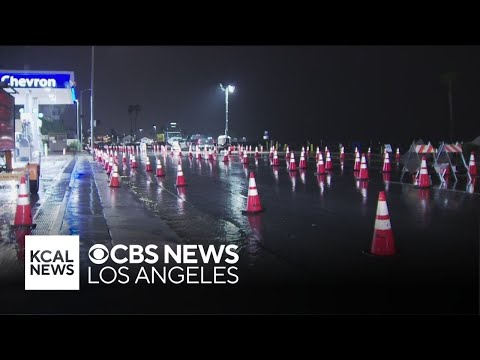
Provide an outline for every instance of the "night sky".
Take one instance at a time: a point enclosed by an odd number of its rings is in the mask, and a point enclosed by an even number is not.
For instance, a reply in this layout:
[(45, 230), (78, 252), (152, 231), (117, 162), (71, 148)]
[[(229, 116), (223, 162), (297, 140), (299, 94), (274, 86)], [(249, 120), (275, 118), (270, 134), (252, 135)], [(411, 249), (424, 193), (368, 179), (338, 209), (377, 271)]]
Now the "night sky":
[[(448, 86), (441, 81), (441, 75), (446, 72), (457, 72), (453, 90), (453, 104), (456, 139), (470, 141), (480, 134), (480, 46), (122, 46), (95, 46), (95, 118), (101, 122), (96, 134), (106, 133), (114, 127), (118, 134), (128, 133), (130, 128), (128, 104), (141, 104), (142, 110), (136, 127), (143, 128), (147, 135), (153, 135), (153, 125), (159, 126), (176, 121), (186, 133), (204, 133), (215, 137), (224, 132), (225, 120), (224, 94), (219, 87), (219, 82), (236, 84), (236, 92), (230, 96), (230, 135), (252, 139), (260, 138), (267, 129), (273, 138), (282, 142), (321, 141), (381, 141), (394, 143), (408, 142), (413, 138), (436, 141), (449, 138)], [(0, 68), (40, 70), (74, 70), (78, 90), (90, 88), (91, 47), (83, 46), (5, 46), (0, 48)], [(75, 108), (73, 104), (65, 119), (74, 128), (75, 120)], [(84, 101), (84, 113), (89, 114), (88, 102)]]

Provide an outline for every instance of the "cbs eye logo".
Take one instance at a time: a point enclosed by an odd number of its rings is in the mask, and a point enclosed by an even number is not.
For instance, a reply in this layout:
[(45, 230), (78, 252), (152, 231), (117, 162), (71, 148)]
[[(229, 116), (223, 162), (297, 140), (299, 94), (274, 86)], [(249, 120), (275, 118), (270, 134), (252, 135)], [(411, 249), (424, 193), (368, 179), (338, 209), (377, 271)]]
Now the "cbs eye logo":
[(109, 252), (106, 246), (101, 244), (96, 244), (91, 247), (89, 251), (89, 258), (92, 263), (97, 264), (102, 264), (106, 262), (109, 256)]

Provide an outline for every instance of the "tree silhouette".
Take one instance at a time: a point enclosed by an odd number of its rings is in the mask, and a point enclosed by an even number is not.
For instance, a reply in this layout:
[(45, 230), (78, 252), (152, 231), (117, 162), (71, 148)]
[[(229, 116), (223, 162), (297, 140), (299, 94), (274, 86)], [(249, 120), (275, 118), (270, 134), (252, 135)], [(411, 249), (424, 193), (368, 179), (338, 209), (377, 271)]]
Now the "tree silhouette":
[[(130, 120), (130, 135), (132, 136), (137, 133), (137, 122), (138, 114), (139, 114), (141, 110), (141, 106), (138, 104), (134, 105), (129, 105), (128, 108), (128, 112)], [(132, 128), (132, 120), (134, 125)]]

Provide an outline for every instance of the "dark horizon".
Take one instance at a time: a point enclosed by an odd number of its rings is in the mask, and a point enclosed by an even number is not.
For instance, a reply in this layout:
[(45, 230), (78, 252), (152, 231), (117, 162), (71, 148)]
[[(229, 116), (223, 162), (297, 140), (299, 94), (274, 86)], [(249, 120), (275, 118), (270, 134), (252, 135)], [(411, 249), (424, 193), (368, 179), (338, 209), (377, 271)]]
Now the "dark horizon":
[[(380, 141), (388, 143), (404, 143), (421, 138), (426, 141), (448, 140), (450, 131), (448, 87), (442, 80), (442, 74), (455, 71), (457, 77), (453, 84), (453, 114), (455, 127), (454, 140), (470, 141), (479, 135), (480, 100), (480, 46), (411, 46), (95, 46), (95, 119), (100, 120), (100, 125), (96, 130), (97, 135), (109, 133), (112, 127), (119, 134), (130, 133), (129, 105), (140, 104), (142, 108), (136, 128), (143, 128), (146, 135), (153, 132), (153, 124), (159, 128), (169, 122), (177, 122), (186, 133), (205, 133), (216, 137), (225, 131), (225, 106), (223, 93), (219, 87), (218, 82), (235, 84), (236, 90), (229, 100), (229, 128), (232, 136), (260, 139), (266, 129), (272, 138), (283, 142), (368, 141)], [(78, 90), (90, 88), (91, 46), (1, 46), (0, 51), (0, 69), (67, 70), (74, 71)], [(65, 114), (65, 122), (75, 128), (75, 107), (71, 106)], [(88, 101), (84, 101), (85, 127), (89, 118)]]

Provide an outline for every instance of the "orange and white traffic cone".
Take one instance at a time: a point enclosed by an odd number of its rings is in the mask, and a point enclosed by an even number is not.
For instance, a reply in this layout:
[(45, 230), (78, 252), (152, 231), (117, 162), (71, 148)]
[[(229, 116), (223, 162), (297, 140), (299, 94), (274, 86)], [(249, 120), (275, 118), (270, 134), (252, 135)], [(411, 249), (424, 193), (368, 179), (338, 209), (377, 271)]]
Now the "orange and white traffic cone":
[(477, 170), (474, 153), (472, 150), (469, 162), (469, 173), (471, 176), (472, 177), (476, 177), (477, 175)]
[(368, 150), (367, 155), (370, 160), (371, 154), (371, 149), (369, 146)]
[(326, 174), (325, 168), (323, 160), (323, 156), (321, 152), (317, 155), (319, 156), (317, 164), (317, 170), (316, 175), (322, 175)]
[(300, 157), (299, 168), (302, 169), (306, 169), (307, 167), (307, 163), (305, 159), (304, 151), (303, 150)]
[(333, 170), (333, 164), (331, 158), (330, 151), (328, 150), (327, 149), (326, 156), (325, 170), (329, 171)]
[(278, 154), (277, 150), (274, 150), (274, 153), (272, 162), (271, 166), (279, 166), (279, 163)]
[(294, 155), (293, 151), (290, 156), (289, 168), (287, 169), (290, 171), (296, 171), (297, 169), (294, 156)]
[(344, 160), (345, 156), (344, 149), (343, 145), (340, 150), (340, 159), (343, 160)]
[(223, 162), (226, 163), (230, 162), (229, 161), (228, 155), (228, 151), (226, 150), (224, 150)]
[(391, 166), (389, 158), (389, 156), (388, 152), (385, 152), (384, 157), (384, 162), (382, 172), (385, 173), (390, 173), (391, 171)]
[(255, 156), (254, 154), (255, 158), (261, 157), (260, 156), (260, 155), (258, 151), (258, 147), (255, 147)]
[(112, 187), (120, 187), (120, 179), (118, 173), (118, 166), (115, 164), (114, 164), (112, 172), (112, 174), (109, 186)]
[(359, 152), (356, 152), (355, 154), (354, 171), (354, 172), (359, 171), (360, 171), (361, 162), (360, 160), (360, 156)]
[(370, 251), (370, 254), (378, 256), (392, 256), (396, 254), (395, 243), (391, 226), (385, 192), (381, 191), (379, 194), (376, 217), (373, 238)]
[(178, 187), (186, 186), (185, 178), (184, 177), (182, 168), (181, 163), (179, 160), (177, 171), (177, 178), (175, 186)]
[(146, 170), (147, 172), (151, 172), (152, 171), (152, 167), (148, 156), (147, 155), (146, 162)]
[(269, 157), (271, 159), (273, 159), (274, 147), (272, 147), (270, 148)]
[(113, 169), (113, 158), (111, 155), (110, 160), (108, 164), (107, 173), (107, 175), (110, 175)]
[(368, 168), (367, 167), (365, 156), (365, 154), (362, 154), (360, 171), (359, 173), (358, 180), (369, 180)]
[(122, 154), (122, 162), (124, 165), (127, 161), (126, 157), (126, 153), (124, 151)]
[(424, 155), (422, 158), (421, 164), (421, 168), (419, 178), (416, 186), (419, 188), (428, 188), (432, 185), (431, 182), (428, 172), (427, 167), (426, 158)]
[(396, 162), (399, 162), (400, 160), (400, 150), (397, 146), (396, 152), (396, 156), (395, 158)]
[(30, 202), (26, 184), (26, 179), (23, 175), (20, 180), (17, 202), (16, 210), (13, 227), (35, 226), (32, 223), (32, 216)]
[(242, 211), (243, 214), (253, 214), (261, 212), (264, 210), (261, 204), (256, 185), (254, 174), (253, 172), (250, 172), (249, 183), (248, 194), (247, 205), (246, 210)]
[(137, 168), (137, 166), (136, 159), (134, 154), (132, 154), (131, 157), (132, 157), (131, 164), (131, 168)]
[(317, 145), (316, 152), (316, 157), (315, 159), (318, 163), (320, 151), (318, 146)]
[(161, 164), (161, 162), (159, 158), (157, 158), (156, 161), (156, 176), (159, 177), (165, 176), (165, 173), (163, 168)]
[(246, 150), (243, 155), (243, 159), (242, 163), (245, 165), (248, 165), (249, 161), (248, 163), (248, 158)]
[(290, 155), (291, 157), (290, 153), (289, 146), (287, 146), (285, 160), (286, 158), (287, 162), (290, 160)]
[(212, 161), (214, 160), (213, 155), (211, 150), (209, 150), (208, 153), (208, 160)]

